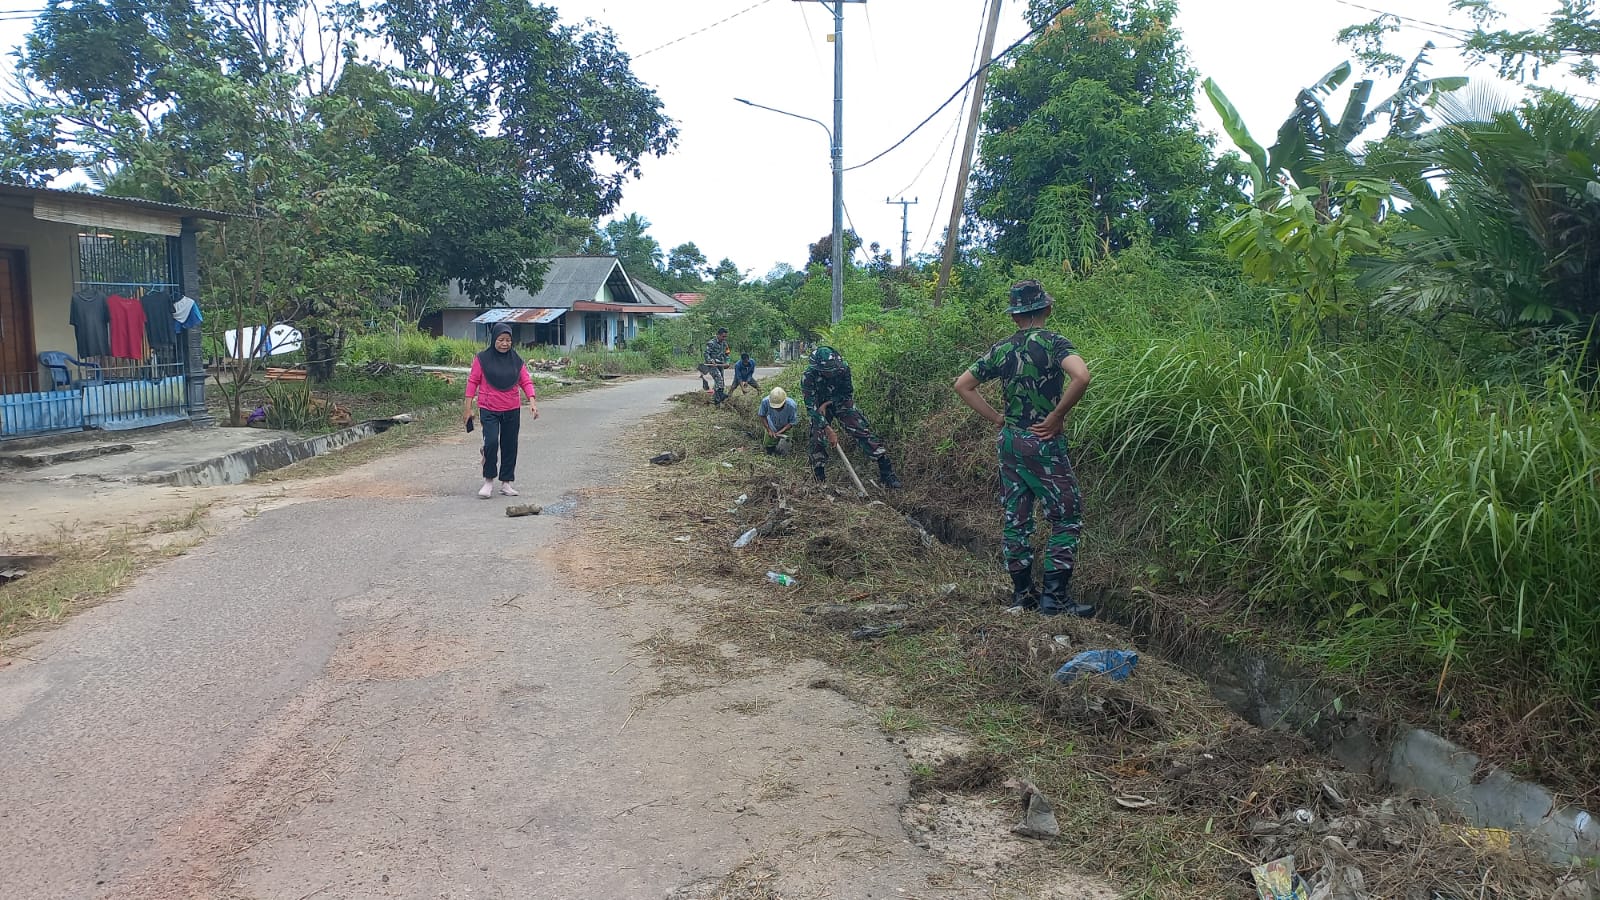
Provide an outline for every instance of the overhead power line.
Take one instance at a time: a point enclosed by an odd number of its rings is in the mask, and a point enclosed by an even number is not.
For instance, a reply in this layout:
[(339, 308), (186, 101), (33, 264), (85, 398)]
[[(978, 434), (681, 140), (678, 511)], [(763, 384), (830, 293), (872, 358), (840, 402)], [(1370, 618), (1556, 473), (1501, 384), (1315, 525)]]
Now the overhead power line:
[(1434, 22), (1391, 12), (1347, 0), (1334, 0), (1343, 5), (1393, 19), (1413, 26), (1431, 30), (1446, 37), (1461, 38), (1471, 37), (1475, 33), (1473, 30)]
[[(1044, 19), (1044, 23), (1036, 27), (995, 56), (989, 63), (979, 67), (941, 104), (905, 135), (888, 148), (864, 162), (844, 168), (846, 172), (862, 168), (878, 161), (903, 145), (952, 103), (956, 101), (977, 78), (991, 66), (1010, 55), (1053, 24), (1058, 16), (1072, 8), (1077, 3), (1068, 3), (1061, 6)], [(974, 102), (981, 102), (981, 98), (974, 98)]]
[(715, 22), (694, 31), (638, 54), (634, 59), (639, 59), (697, 36), (713, 29), (769, 3), (773, 0), (760, 0), (756, 3)]

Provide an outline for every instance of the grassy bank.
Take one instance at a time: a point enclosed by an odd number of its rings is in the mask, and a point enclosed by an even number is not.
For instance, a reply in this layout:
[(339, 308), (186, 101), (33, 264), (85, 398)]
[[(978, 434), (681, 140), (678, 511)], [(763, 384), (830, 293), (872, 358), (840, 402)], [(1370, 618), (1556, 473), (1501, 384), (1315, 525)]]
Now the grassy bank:
[[(1288, 652), (1403, 698), (1438, 724), (1530, 772), (1591, 785), (1600, 766), (1553, 736), (1593, 726), (1600, 698), (1600, 458), (1600, 414), (1593, 399), (1562, 372), (1510, 368), (1489, 379), (1481, 362), (1403, 323), (1336, 343), (1293, 344), (1281, 340), (1264, 299), (1225, 271), (1130, 255), (1089, 278), (1070, 282), (1037, 272), (1059, 300), (1051, 325), (1076, 341), (1095, 376), (1094, 387), (1069, 426), (1089, 510), (1082, 574), (1149, 596), (1229, 630), (1262, 634)], [(858, 401), (893, 440), (913, 481), (937, 478), (937, 498), (971, 529), (997, 540), (990, 431), (956, 402), (948, 384), (985, 346), (1012, 330), (996, 302), (899, 311), (836, 328), (833, 339), (855, 366)]]
[[(740, 675), (716, 667), (730, 645), (782, 661), (822, 659), (836, 668), (808, 688), (836, 691), (871, 708), (892, 741), (943, 743), (955, 748), (913, 764), (912, 801), (901, 809), (906, 829), (946, 863), (964, 870), (980, 865), (945, 825), (1000, 835), (1017, 853), (990, 873), (998, 896), (1044, 896), (1044, 886), (1073, 880), (1063, 868), (1110, 876), (1123, 896), (1161, 900), (1254, 897), (1248, 867), (1292, 852), (1306, 876), (1326, 866), (1359, 868), (1371, 897), (1517, 898), (1549, 895), (1562, 875), (1517, 843), (1505, 854), (1481, 855), (1453, 836), (1460, 822), (1430, 803), (1397, 802), (1365, 776), (1340, 770), (1296, 736), (1257, 728), (1231, 714), (1204, 685), (1156, 655), (1144, 653), (1132, 678), (1119, 684), (1094, 677), (1063, 686), (1048, 676), (1080, 649), (1134, 646), (1128, 630), (1103, 622), (1006, 615), (1000, 602), (1008, 593), (992, 560), (924, 537), (905, 515), (913, 505), (944, 500), (946, 483), (931, 478), (912, 489), (857, 500), (837, 470), (826, 487), (813, 482), (803, 459), (761, 456), (753, 413), (756, 396), (735, 396), (720, 410), (689, 393), (651, 436), (632, 448), (636, 460), (673, 448), (684, 458), (666, 469), (641, 463), (622, 488), (620, 513), (608, 519), (597, 541), (610, 549), (599, 586), (616, 586), (621, 603), (679, 604), (699, 624), (694, 653), (680, 652), (660, 677), (665, 690), (686, 691)], [(1053, 800), (1062, 840), (1020, 844), (1004, 831), (1016, 820), (1016, 793), (1003, 785), (1007, 777), (1030, 780)], [(1328, 825), (1307, 829), (1282, 826), (1302, 809)], [(774, 568), (792, 573), (799, 583), (779, 589), (763, 577)], [(729, 549), (736, 536), (766, 526), (747, 548)], [(1330, 851), (1324, 828), (1346, 835), (1342, 850)], [(881, 627), (880, 638), (852, 635), (861, 626)]]

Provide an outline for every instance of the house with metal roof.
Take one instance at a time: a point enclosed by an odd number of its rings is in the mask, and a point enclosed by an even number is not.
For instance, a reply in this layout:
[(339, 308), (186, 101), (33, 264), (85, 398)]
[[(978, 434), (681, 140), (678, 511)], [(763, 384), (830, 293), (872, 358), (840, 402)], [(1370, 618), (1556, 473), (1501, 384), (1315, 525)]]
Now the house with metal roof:
[(0, 183), (0, 439), (91, 429), (117, 430), (184, 420), (208, 421), (201, 336), (196, 317), (179, 322), (174, 312), (195, 310), (200, 304), (197, 240), (201, 222), (226, 217), (210, 210), (80, 192)]
[(544, 260), (549, 265), (538, 291), (507, 287), (500, 305), (484, 309), (463, 293), (457, 281), (447, 285), (444, 308), (423, 318), (418, 327), (434, 335), (486, 342), (491, 327), (499, 323), (510, 324), (517, 345), (573, 349), (584, 347), (612, 349), (632, 339), (656, 317), (680, 314), (685, 310), (672, 297), (629, 276), (615, 256), (559, 256)]

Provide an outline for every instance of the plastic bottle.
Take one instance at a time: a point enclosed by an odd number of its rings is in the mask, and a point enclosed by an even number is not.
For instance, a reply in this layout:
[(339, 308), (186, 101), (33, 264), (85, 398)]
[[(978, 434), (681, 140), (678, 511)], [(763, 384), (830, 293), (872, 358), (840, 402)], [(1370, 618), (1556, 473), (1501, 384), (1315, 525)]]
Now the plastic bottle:
[(783, 573), (768, 571), (765, 577), (772, 583), (782, 586), (792, 586), (797, 583), (796, 579)]

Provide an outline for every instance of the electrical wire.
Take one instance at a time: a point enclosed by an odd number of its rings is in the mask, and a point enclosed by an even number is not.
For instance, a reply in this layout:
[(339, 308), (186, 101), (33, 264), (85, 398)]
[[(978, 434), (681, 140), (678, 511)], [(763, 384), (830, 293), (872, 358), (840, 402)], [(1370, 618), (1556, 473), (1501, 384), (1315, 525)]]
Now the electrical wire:
[(1433, 30), (1437, 34), (1448, 37), (1459, 38), (1472, 37), (1474, 30), (1429, 21), (1413, 17), (1390, 12), (1347, 0), (1334, 0), (1340, 4), (1410, 24), (1414, 27)]
[[(965, 107), (964, 99), (945, 134), (937, 143), (933, 151), (907, 186), (896, 193), (902, 197), (914, 186), (941, 151), (946, 141), (950, 140), (952, 134), (962, 121)], [(978, 37), (974, 45), (968, 71), (975, 67), (983, 41), (983, 27), (987, 14), (987, 2), (980, 9)], [(952, 155), (956, 152), (953, 145), (950, 151)]]
[[(958, 152), (959, 143), (952, 139), (946, 166), (937, 198), (934, 204), (935, 214), (931, 217), (923, 238), (919, 244), (918, 255), (923, 254), (927, 249), (938, 223), (938, 210), (942, 209), (944, 196), (949, 187), (951, 175)], [(975, 68), (982, 46), (985, 22), (988, 10), (986, 2), (980, 10), (979, 25), (970, 63), (969, 69)], [(957, 124), (964, 119), (968, 104), (971, 99), (971, 91), (967, 90), (963, 92), (963, 101), (958, 107)]]
[(694, 31), (638, 54), (634, 59), (639, 59), (682, 42), (711, 30), (773, 1), (771, 0), (757, 0), (759, 1), (722, 19)]
[[(957, 88), (955, 92), (909, 132), (885, 150), (862, 163), (847, 167), (843, 171), (852, 171), (871, 165), (894, 151), (903, 145), (966, 91), (967, 87), (977, 79), (981, 73), (1019, 49), (1026, 43), (1051, 26), (1059, 15), (1071, 9), (1076, 3), (1066, 3), (1044, 18), (1044, 23), (1034, 28), (974, 72)], [(977, 98), (974, 102), (981, 102), (981, 98)]]
[(806, 13), (807, 4), (797, 4), (796, 8), (806, 29), (808, 37), (807, 46), (811, 49), (814, 71), (820, 73), (822, 69), (820, 59), (817, 52), (815, 36)]

